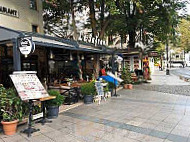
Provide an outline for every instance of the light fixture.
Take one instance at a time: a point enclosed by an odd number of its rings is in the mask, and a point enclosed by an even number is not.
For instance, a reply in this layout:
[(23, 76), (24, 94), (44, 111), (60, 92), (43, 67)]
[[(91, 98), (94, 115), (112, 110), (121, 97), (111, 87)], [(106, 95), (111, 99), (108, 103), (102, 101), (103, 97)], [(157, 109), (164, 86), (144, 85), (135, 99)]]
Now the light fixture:
[(94, 57), (91, 57), (91, 60), (94, 60)]
[(84, 60), (84, 55), (82, 55), (81, 58), (81, 60)]
[(50, 59), (53, 59), (54, 57), (52, 50), (50, 50)]
[(7, 43), (6, 46), (8, 47), (12, 47), (14, 45), (11, 43)]
[(73, 59), (72, 53), (70, 51), (70, 61), (74, 60)]
[(69, 62), (67, 61), (66, 59), (65, 63)]

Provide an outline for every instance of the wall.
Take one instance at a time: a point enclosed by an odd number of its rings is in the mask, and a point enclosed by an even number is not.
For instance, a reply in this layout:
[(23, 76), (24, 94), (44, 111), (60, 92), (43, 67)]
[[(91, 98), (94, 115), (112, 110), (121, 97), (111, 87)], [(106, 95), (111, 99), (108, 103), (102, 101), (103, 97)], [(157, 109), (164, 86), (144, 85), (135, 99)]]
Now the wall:
[(16, 30), (26, 31), (31, 32), (32, 30), (32, 25), (36, 25), (39, 27), (38, 31), (40, 32), (38, 33), (43, 33), (43, 25), (42, 8), (42, 0), (37, 0), (37, 10), (30, 9), (30, 1), (28, 0), (0, 0), (0, 6), (2, 6), (13, 9), (18, 11), (18, 17), (16, 17), (5, 14), (0, 13), (0, 26), (6, 27), (9, 28)]

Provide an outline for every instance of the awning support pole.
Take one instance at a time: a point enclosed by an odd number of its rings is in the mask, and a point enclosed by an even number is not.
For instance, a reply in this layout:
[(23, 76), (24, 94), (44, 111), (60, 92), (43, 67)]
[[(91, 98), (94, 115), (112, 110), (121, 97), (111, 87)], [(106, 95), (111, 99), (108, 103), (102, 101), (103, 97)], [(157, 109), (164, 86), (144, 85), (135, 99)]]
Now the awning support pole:
[(21, 71), (21, 61), (20, 52), (18, 48), (19, 48), (18, 45), (18, 39), (14, 39), (13, 42), (13, 61), (14, 71)]

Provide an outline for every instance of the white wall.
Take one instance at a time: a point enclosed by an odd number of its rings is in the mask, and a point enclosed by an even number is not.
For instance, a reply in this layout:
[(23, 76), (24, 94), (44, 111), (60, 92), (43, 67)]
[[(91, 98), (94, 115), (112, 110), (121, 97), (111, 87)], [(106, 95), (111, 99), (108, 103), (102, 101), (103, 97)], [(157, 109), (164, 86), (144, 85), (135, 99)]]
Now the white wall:
[(26, 31), (31, 32), (32, 30), (32, 25), (37, 25), (39, 28), (39, 33), (43, 33), (43, 25), (42, 8), (42, 0), (37, 0), (37, 10), (30, 9), (30, 1), (28, 0), (0, 0), (0, 6), (2, 6), (16, 10), (19, 12), (19, 18), (11, 16), (0, 13), (0, 26), (6, 27), (9, 28), (16, 30)]

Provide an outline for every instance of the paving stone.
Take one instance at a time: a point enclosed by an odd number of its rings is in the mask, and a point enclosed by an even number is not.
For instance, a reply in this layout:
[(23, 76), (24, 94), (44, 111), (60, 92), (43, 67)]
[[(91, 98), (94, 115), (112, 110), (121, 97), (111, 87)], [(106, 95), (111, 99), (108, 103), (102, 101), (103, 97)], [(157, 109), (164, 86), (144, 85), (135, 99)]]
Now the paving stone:
[[(55, 142), (50, 138), (46, 137), (48, 136), (41, 135), (37, 135), (39, 136), (33, 136), (29, 138), (28, 137), (28, 141), (33, 142)], [(64, 142), (64, 141), (63, 140), (63, 142)]]
[(175, 142), (186, 142), (188, 139), (188, 137), (185, 137), (171, 134), (166, 138), (169, 140)]
[(163, 139), (166, 139), (169, 134), (169, 133), (164, 132), (155, 130), (151, 131), (152, 132), (148, 135), (155, 137)]
[(22, 142), (26, 141), (27, 142), (28, 140), (24, 138), (20, 135), (19, 135), (15, 134), (17, 135), (8, 136), (4, 136), (2, 139), (2, 141), (7, 142), (14, 142), (12, 141), (17, 142), (23, 141)]
[(188, 137), (190, 133), (188, 130), (182, 129), (177, 129), (175, 128), (171, 133), (171, 134), (178, 135), (186, 137)]
[(128, 138), (129, 138), (141, 141), (142, 140), (148, 135), (146, 135), (134, 132), (130, 132)]
[(164, 139), (162, 139), (155, 137), (150, 136), (146, 136), (143, 140), (140, 141), (145, 142), (164, 142)]

